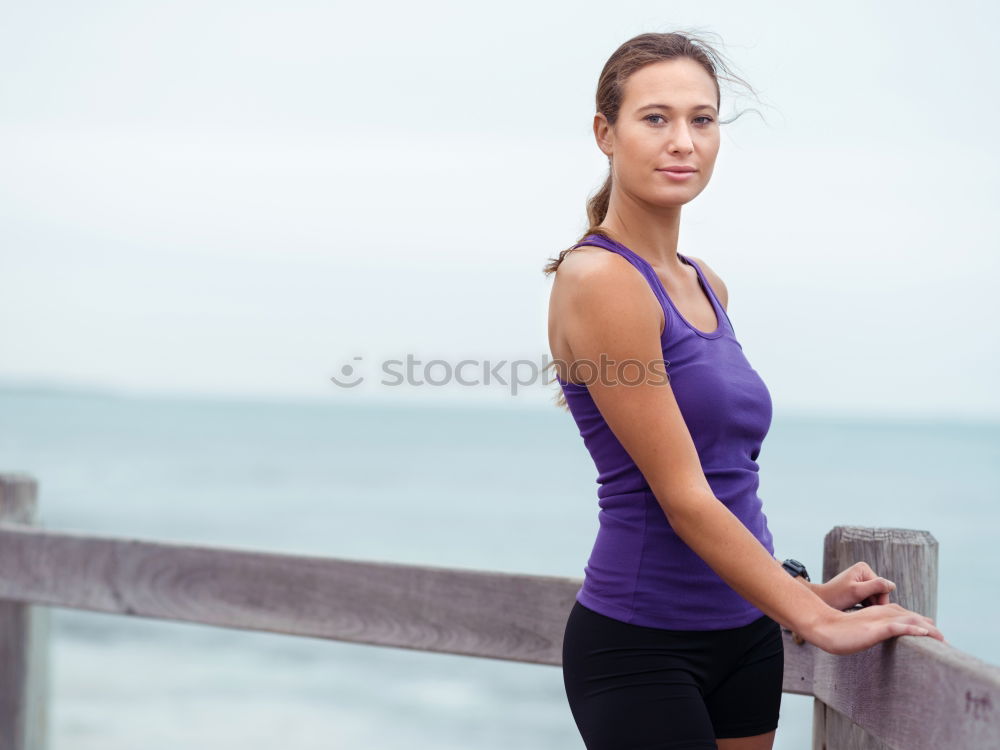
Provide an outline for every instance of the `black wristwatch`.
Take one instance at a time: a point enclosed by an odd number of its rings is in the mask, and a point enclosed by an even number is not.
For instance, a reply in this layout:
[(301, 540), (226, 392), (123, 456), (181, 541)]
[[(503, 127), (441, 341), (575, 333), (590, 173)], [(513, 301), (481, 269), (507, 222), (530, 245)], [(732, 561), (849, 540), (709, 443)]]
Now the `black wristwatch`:
[(787, 572), (794, 577), (801, 576), (805, 578), (806, 581), (810, 581), (806, 568), (802, 563), (794, 559), (789, 558), (783, 561), (782, 565)]

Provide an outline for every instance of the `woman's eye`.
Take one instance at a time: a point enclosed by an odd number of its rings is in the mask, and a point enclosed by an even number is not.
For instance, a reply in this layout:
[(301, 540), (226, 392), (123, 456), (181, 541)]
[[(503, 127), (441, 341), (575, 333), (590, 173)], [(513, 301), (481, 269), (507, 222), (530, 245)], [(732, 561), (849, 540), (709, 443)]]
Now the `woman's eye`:
[[(645, 117), (644, 120), (649, 121), (653, 124), (659, 124), (659, 122), (653, 122), (653, 118), (657, 118), (660, 122), (664, 120), (663, 116), (658, 114), (652, 114)], [(695, 121), (703, 121), (702, 124), (707, 125), (714, 121), (712, 117), (706, 116), (700, 116), (696, 118), (695, 117)]]

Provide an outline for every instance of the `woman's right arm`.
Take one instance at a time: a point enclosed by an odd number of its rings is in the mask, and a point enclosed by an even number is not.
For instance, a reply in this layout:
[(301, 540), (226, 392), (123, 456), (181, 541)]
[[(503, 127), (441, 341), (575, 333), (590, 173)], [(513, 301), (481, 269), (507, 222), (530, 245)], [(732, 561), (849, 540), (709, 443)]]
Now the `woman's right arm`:
[[(627, 260), (613, 253), (587, 255), (559, 270), (566, 276), (560, 328), (577, 362), (607, 363), (603, 377), (587, 379), (588, 390), (613, 433), (638, 466), (676, 533), (735, 591), (774, 620), (831, 653), (853, 653), (894, 635), (921, 634), (921, 627), (942, 638), (930, 619), (893, 604), (873, 605), (849, 614), (830, 607), (815, 593), (792, 578), (741, 521), (715, 496), (703, 472), (697, 451), (669, 383), (664, 376), (663, 354), (660, 348), (660, 306), (647, 283)], [(618, 383), (618, 372), (632, 384), (637, 380), (635, 362), (643, 364), (646, 375), (637, 386)], [(633, 363), (619, 371), (615, 366), (628, 360)]]

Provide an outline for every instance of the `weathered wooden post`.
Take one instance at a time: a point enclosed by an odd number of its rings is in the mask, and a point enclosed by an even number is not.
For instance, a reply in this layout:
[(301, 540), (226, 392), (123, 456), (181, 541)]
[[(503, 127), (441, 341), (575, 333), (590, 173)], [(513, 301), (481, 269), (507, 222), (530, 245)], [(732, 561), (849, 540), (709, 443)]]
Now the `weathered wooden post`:
[[(47, 714), (49, 608), (0, 598), (0, 750), (43, 750), (48, 746)], [(0, 473), (0, 523), (31, 525), (35, 524), (37, 501), (37, 482), (25, 473)], [(0, 579), (6, 572), (0, 568)]]
[[(892, 580), (897, 586), (891, 595), (891, 602), (937, 620), (938, 543), (929, 532), (907, 529), (836, 526), (825, 536), (824, 545), (823, 582), (827, 581), (856, 562), (866, 561), (878, 575)], [(891, 750), (889, 746), (839, 712), (826, 705), (821, 699), (815, 697), (813, 719), (813, 750)]]

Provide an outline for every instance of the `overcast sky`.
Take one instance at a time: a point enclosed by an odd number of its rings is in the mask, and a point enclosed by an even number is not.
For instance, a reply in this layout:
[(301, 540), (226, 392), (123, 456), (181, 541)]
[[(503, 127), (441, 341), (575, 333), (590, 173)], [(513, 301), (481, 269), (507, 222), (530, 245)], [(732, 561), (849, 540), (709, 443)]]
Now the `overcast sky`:
[[(755, 107), (726, 126), (712, 182), (683, 212), (679, 251), (706, 259), (730, 289), (730, 316), (748, 359), (768, 383), (777, 413), (828, 412), (1000, 418), (1000, 346), (997, 332), (998, 196), (997, 8), (985, 2), (800, 4), (700, 2), (438, 4), (434, 2), (373, 4), (212, 2), (6, 3), (0, 13), (0, 380), (175, 393), (331, 399), (465, 399), (514, 406), (548, 403), (555, 387), (537, 382), (512, 396), (510, 386), (380, 386), (385, 359), (544, 363), (549, 280), (540, 268), (585, 229), (584, 202), (607, 172), (591, 131), (597, 75), (616, 46), (641, 31), (704, 31), (760, 96), (725, 85), (722, 117)], [(353, 389), (333, 385), (347, 364), (364, 382)]]

